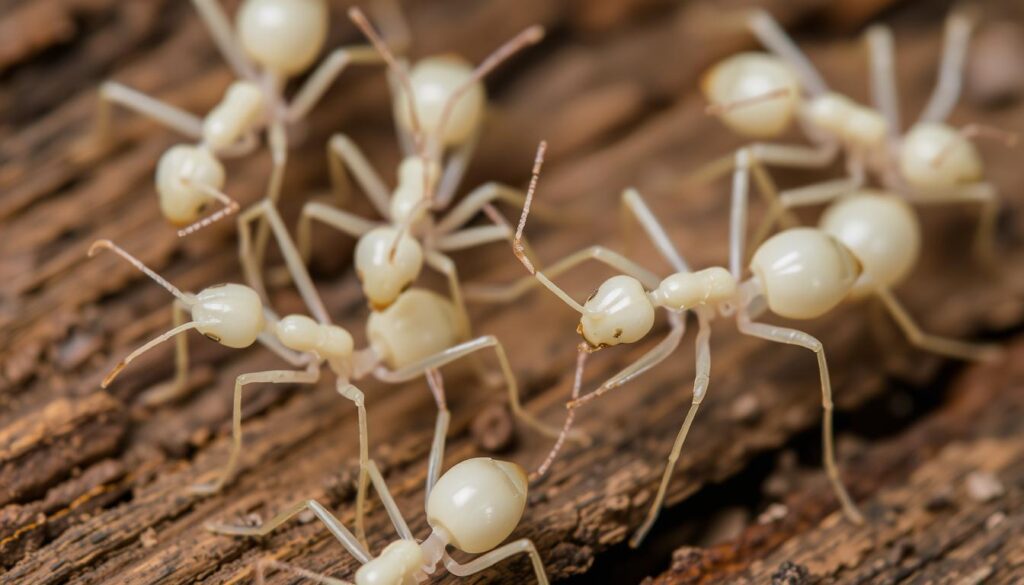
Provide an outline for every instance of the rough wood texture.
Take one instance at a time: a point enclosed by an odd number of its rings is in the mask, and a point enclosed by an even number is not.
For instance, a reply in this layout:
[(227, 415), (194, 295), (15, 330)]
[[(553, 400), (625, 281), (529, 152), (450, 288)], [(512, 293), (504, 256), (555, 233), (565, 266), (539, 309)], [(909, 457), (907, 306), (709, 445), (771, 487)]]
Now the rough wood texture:
[[(186, 290), (238, 277), (233, 226), (225, 223), (182, 241), (160, 219), (151, 184), (154, 161), (175, 137), (131, 115), (120, 116), (119, 145), (103, 159), (87, 158), (76, 145), (88, 132), (97, 83), (111, 77), (200, 113), (212, 105), (231, 79), (187, 2), (52, 0), (28, 4), (0, 3), (0, 193), (0, 581), (12, 583), (246, 583), (254, 560), (270, 556), (343, 577), (354, 565), (318, 524), (292, 523), (259, 542), (217, 537), (202, 531), (202, 522), (269, 514), (298, 498), (315, 497), (349, 520), (355, 467), (355, 413), (329, 389), (258, 388), (246, 397), (246, 449), (238, 480), (217, 498), (192, 499), (183, 488), (221, 465), (227, 453), (231, 386), (235, 376), (277, 363), (266, 351), (228, 351), (199, 338), (191, 340), (197, 394), (177, 404), (151, 411), (139, 405), (139, 395), (171, 374), (170, 347), (141, 358), (106, 392), (97, 383), (113, 362), (169, 324), (168, 295), (110, 257), (84, 261), (85, 248), (99, 236), (114, 239)], [(524, 183), (538, 139), (552, 143), (539, 199), (580, 222), (530, 225), (531, 236), (546, 262), (595, 241), (618, 246), (617, 197), (622, 188), (634, 184), (646, 194), (684, 254), (698, 267), (725, 262), (726, 185), (681, 190), (680, 176), (739, 144), (704, 113), (694, 88), (700, 71), (714, 59), (751, 45), (750, 38), (721, 15), (719, 2), (459, 0), (411, 5), (417, 55), (452, 50), (476, 58), (532, 21), (549, 26), (550, 37), (491, 80), (496, 110), (467, 184), (496, 180)], [(664, 571), (669, 561), (658, 553), (692, 541), (674, 535), (672, 518), (656, 530), (644, 552), (626, 553), (621, 543), (642, 518), (688, 400), (693, 350), (685, 349), (645, 378), (580, 412), (580, 424), (598, 437), (591, 449), (570, 448), (533, 494), (518, 535), (535, 539), (552, 578), (581, 574), (605, 559), (632, 569), (622, 583)], [(759, 455), (795, 443), (816, 443), (820, 404), (812, 358), (804, 352), (740, 338), (727, 325), (715, 328), (712, 387), (668, 497), (672, 506), (745, 470)], [(900, 294), (927, 328), (950, 335), (1011, 334), (1024, 323), (1024, 306), (1011, 287), (974, 270), (965, 252), (970, 219), (956, 210), (925, 213), (928, 254)], [(930, 419), (948, 438), (914, 438), (929, 431), (907, 431), (908, 445), (927, 444), (933, 463), (895, 439), (849, 462), (854, 493), (889, 510), (904, 500), (909, 522), (921, 521), (912, 493), (984, 462), (1010, 483), (1020, 472), (1013, 429), (977, 416), (959, 424), (992, 425), (990, 436), (971, 435), (967, 446), (942, 449), (959, 434)], [(483, 306), (474, 309), (474, 328), (504, 339), (532, 410), (555, 422), (563, 415), (575, 345), (573, 314), (547, 295), (532, 295), (512, 308)], [(911, 350), (894, 335), (888, 344), (875, 344), (867, 306), (850, 306), (808, 328), (826, 341), (840, 408), (850, 411), (899, 385), (926, 391), (942, 385), (950, 366)], [(362, 144), (380, 170), (391, 176), (397, 156), (379, 72), (347, 71), (313, 119), (287, 170), (285, 214), (291, 219), (302, 202), (326, 189), (322, 146), (332, 131), (343, 130)], [(415, 530), (423, 533), (422, 486), (434, 408), (423, 384), (397, 388), (367, 383), (372, 451)], [(800, 557), (781, 544), (858, 538), (841, 523), (813, 527), (835, 505), (824, 482), (813, 481), (788, 505), (798, 524), (763, 527), (765, 544), (750, 545), (723, 562), (682, 560), (664, 580), (698, 566), (698, 580), (727, 582), (740, 569), (761, 581), (784, 559), (832, 576), (838, 560), (812, 551)], [(864, 50), (852, 31), (872, 14), (816, 0), (766, 2), (782, 21), (795, 27), (812, 57), (838, 89), (866, 99)], [(894, 13), (900, 74), (906, 107), (918, 108), (932, 87), (943, 12), (921, 0)], [(347, 266), (350, 241), (318, 233), (317, 282), (333, 315), (360, 338), (366, 312)], [(481, 453), (468, 427), (481, 410), (502, 398), (454, 371), (447, 379), (454, 416), (446, 463)], [(465, 279), (499, 283), (522, 275), (506, 246), (458, 256)], [(231, 193), (246, 202), (256, 199), (266, 178), (267, 158), (263, 155), (231, 164)], [(991, 175), (1015, 210), (1019, 154), (984, 144)], [(1024, 129), (1024, 105), (1014, 100), (999, 111), (961, 106), (954, 119)], [(643, 352), (639, 347), (604, 351), (591, 359), (588, 388)], [(549, 445), (520, 428), (515, 443), (503, 456), (533, 467)], [(938, 532), (966, 517), (965, 531), (991, 516), (993, 503), (936, 519)], [(588, 267), (566, 277), (563, 284), (580, 297), (606, 275)], [(522, 584), (527, 563), (514, 560), (479, 580)], [(986, 4), (988, 18), (1024, 21), (1020, 7), (1008, 0)], [(1001, 243), (1008, 252), (1020, 249), (1020, 214), (1009, 213)], [(980, 532), (967, 539), (927, 550), (963, 551), (997, 542)], [(356, 39), (334, 2), (334, 43)], [(392, 535), (377, 509), (370, 524), (376, 549)], [(283, 289), (273, 299), (281, 311), (302, 310), (296, 295)], [(1003, 388), (994, 370), (981, 370), (977, 383), (989, 390)], [(1019, 506), (1005, 504), (1004, 532), (1019, 524)], [(867, 570), (878, 551), (867, 550), (847, 562)], [(736, 414), (743, 396), (755, 396), (754, 416)], [(1007, 274), (1020, 274), (1021, 255), (1007, 252)], [(885, 525), (871, 528), (896, 543), (901, 537)], [(601, 573), (576, 577), (582, 582), (609, 582)], [(643, 261), (655, 256), (640, 244), (633, 251)], [(1010, 392), (992, 392), (993, 400), (1011, 400)]]

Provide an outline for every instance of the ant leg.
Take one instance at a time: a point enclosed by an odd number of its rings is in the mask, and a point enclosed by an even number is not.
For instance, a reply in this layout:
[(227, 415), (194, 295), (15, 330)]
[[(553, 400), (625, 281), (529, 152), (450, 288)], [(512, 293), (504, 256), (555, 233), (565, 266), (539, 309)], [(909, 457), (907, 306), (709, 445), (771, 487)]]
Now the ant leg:
[(264, 559), (256, 562), (254, 570), (256, 585), (264, 585), (265, 581), (265, 568), (269, 567), (280, 571), (284, 571), (292, 573), (297, 576), (312, 580), (325, 585), (355, 585), (355, 583), (340, 579), (333, 578), (323, 574), (314, 572), (291, 564), (280, 561)]
[(461, 183), (467, 168), (479, 142), (480, 131), (476, 130), (468, 141), (454, 148), (448, 156), (444, 169), (438, 183), (433, 205), (434, 209), (446, 209), (450, 204)]
[(823, 414), (823, 436), (824, 466), (835, 493), (847, 518), (855, 524), (862, 524), (864, 519), (849, 495), (841, 479), (835, 458), (833, 428), (833, 404), (830, 378), (823, 346), (819, 340), (808, 334), (799, 330), (760, 323), (752, 322), (746, 308), (742, 308), (737, 315), (737, 327), (742, 334), (778, 343), (801, 346), (814, 352), (817, 358), (821, 385)]
[(476, 247), (495, 242), (512, 240), (513, 231), (506, 225), (483, 225), (467, 228), (441, 236), (436, 241), (436, 249), (443, 251), (456, 251)]
[(540, 421), (521, 407), (518, 386), (503, 346), (495, 336), (487, 335), (454, 346), (414, 363), (395, 370), (389, 370), (381, 366), (374, 370), (374, 376), (387, 383), (401, 383), (418, 377), (426, 370), (439, 368), (480, 350), (492, 347), (496, 355), (507, 387), (510, 406), (514, 415), (537, 432), (554, 439), (559, 435), (559, 430)]
[(382, 61), (378, 53), (371, 46), (358, 46), (334, 49), (310, 75), (298, 91), (287, 107), (286, 119), (293, 123), (305, 118), (309, 112), (323, 96), (332, 83), (349, 65), (358, 64), (376, 64)]
[[(586, 261), (592, 260), (605, 264), (620, 272), (636, 278), (650, 291), (657, 287), (661, 279), (649, 270), (620, 254), (602, 246), (591, 246), (567, 256), (552, 265), (542, 273), (538, 271), (535, 276), (526, 276), (506, 285), (477, 285), (471, 288), (467, 287), (467, 298), (481, 302), (507, 303), (517, 299), (537, 285), (542, 284), (564, 300), (569, 296), (549, 280)], [(570, 303), (571, 308), (578, 310)], [(545, 280), (539, 280), (542, 275)]]
[(327, 147), (328, 165), (334, 193), (342, 205), (347, 204), (350, 188), (346, 167), (350, 170), (374, 207), (385, 219), (390, 219), (389, 201), (390, 195), (388, 188), (379, 174), (370, 163), (356, 143), (344, 134), (335, 134), (330, 140)]
[(1004, 353), (996, 344), (976, 344), (942, 337), (926, 333), (915, 322), (912, 317), (889, 289), (882, 288), (877, 290), (876, 294), (911, 344), (924, 350), (951, 358), (972, 361), (995, 361)]
[(449, 212), (436, 224), (436, 231), (440, 234), (449, 234), (467, 223), (478, 212), (490, 203), (500, 201), (519, 207), (525, 203), (525, 196), (522, 190), (497, 182), (489, 182), (475, 188), (469, 193)]
[(946, 119), (958, 101), (961, 91), (967, 52), (974, 24), (970, 16), (962, 12), (953, 12), (947, 19), (945, 29), (943, 51), (937, 84), (919, 119), (919, 123), (926, 122), (940, 122)]
[(312, 222), (315, 219), (357, 239), (374, 229), (382, 225), (378, 222), (374, 222), (318, 201), (306, 202), (302, 210), (297, 228), (296, 243), (299, 254), (304, 263), (308, 263), (312, 253), (312, 240), (311, 236)]
[(458, 329), (462, 334), (463, 338), (471, 336), (471, 332), (469, 316), (465, 303), (455, 263), (451, 258), (437, 251), (427, 250), (425, 256), (426, 263), (432, 268), (445, 277), (448, 282), (451, 299), (456, 309), (460, 321)]
[[(804, 169), (821, 168), (833, 163), (840, 148), (831, 143), (812, 146), (793, 144), (765, 143), (753, 143), (743, 148), (752, 152), (752, 159), (764, 165)], [(688, 182), (701, 183), (710, 182), (735, 170), (736, 153), (731, 153), (702, 166), (686, 178)]]
[(357, 491), (355, 521), (356, 534), (362, 543), (367, 543), (364, 523), (368, 468), (370, 464), (368, 449), (368, 438), (367, 419), (364, 400), (364, 394), (355, 385), (339, 379), (336, 383), (336, 390), (343, 397), (353, 402), (357, 409), (359, 440), (359, 471), (357, 483)]
[(270, 228), (273, 232), (289, 272), (309, 310), (318, 321), (323, 324), (331, 323), (329, 315), (306, 269), (301, 256), (295, 246), (275, 206), (269, 200), (263, 200), (242, 213), (238, 218), (239, 234), (239, 254), (246, 282), (258, 292), (263, 299), (267, 298), (261, 275), (252, 252), (252, 236), (247, 226), (251, 222), (257, 219), (265, 219)]
[(631, 548), (637, 548), (652, 528), (661, 510), (674, 469), (691, 426), (700, 405), (706, 395), (709, 383), (710, 367), (710, 319), (705, 310), (697, 310), (698, 330), (695, 342), (695, 375), (691, 405), (677, 434), (660, 482), (656, 496), (643, 523), (630, 539), (629, 544)]
[(242, 448), (242, 394), (244, 386), (255, 383), (290, 384), (313, 384), (320, 378), (319, 365), (311, 364), (304, 371), (282, 370), (267, 371), (240, 375), (236, 380), (234, 393), (232, 423), (232, 445), (228, 460), (218, 478), (212, 482), (196, 484), (190, 487), (190, 491), (195, 494), (206, 495), (216, 493), (228, 482), (233, 478)]
[(688, 264), (672, 243), (664, 228), (649, 208), (640, 193), (634, 188), (628, 188), (622, 193), (621, 202), (624, 212), (630, 214), (642, 227), (651, 241), (676, 272), (690, 272)]
[[(562, 428), (553, 446), (543, 461), (534, 472), (529, 475), (528, 482), (533, 482), (544, 476), (556, 458), (569, 434), (575, 419), (575, 408), (567, 408), (568, 412)], [(577, 348), (577, 361), (570, 401), (574, 401), (579, 398), (585, 365), (591, 349), (587, 343), (581, 342)]]
[(901, 124), (898, 94), (895, 78), (895, 69), (892, 31), (887, 25), (872, 25), (866, 33), (866, 41), (869, 49), (872, 99), (873, 104), (883, 115), (887, 123), (889, 140), (892, 144), (900, 138)]
[(265, 536), (295, 516), (308, 509), (324, 524), (331, 533), (354, 558), (363, 565), (373, 558), (367, 550), (346, 527), (323, 506), (314, 500), (305, 500), (293, 504), (267, 522), (259, 526), (244, 526), (216, 523), (208, 523), (204, 525), (205, 529), (213, 533), (232, 536), (260, 537)]
[(683, 313), (669, 313), (670, 330), (658, 344), (634, 362), (603, 383), (599, 388), (567, 404), (567, 408), (574, 409), (592, 400), (633, 380), (660, 363), (673, 353), (680, 343), (685, 331), (685, 322)]
[[(187, 336), (183, 335), (177, 335), (175, 341), (175, 378), (172, 382), (158, 386), (144, 393), (141, 397), (142, 404), (148, 407), (159, 406), (182, 398), (190, 393), (188, 379), (189, 361)], [(176, 299), (172, 305), (172, 323), (175, 328), (182, 325), (187, 321), (186, 316), (187, 309), (181, 301)]]
[(539, 585), (548, 585), (549, 581), (544, 568), (542, 560), (535, 546), (531, 540), (525, 538), (514, 541), (489, 552), (481, 555), (466, 563), (459, 563), (446, 554), (444, 562), (447, 570), (455, 576), (468, 576), (485, 570), (508, 558), (518, 554), (528, 554), (532, 563), (533, 569)]
[(991, 183), (975, 183), (954, 191), (937, 194), (921, 195), (907, 195), (908, 201), (917, 204), (927, 204), (972, 203), (980, 205), (980, 213), (975, 234), (974, 253), (977, 260), (983, 267), (994, 272), (998, 271), (1002, 267), (998, 264), (996, 249), (996, 227), (1000, 203), (996, 189)]
[(443, 379), (439, 371), (435, 369), (428, 369), (424, 373), (429, 387), (435, 400), (438, 410), (434, 434), (428, 461), (427, 484), (425, 492), (425, 500), (429, 503), (429, 497), (433, 487), (436, 483), (440, 476), (450, 418), (450, 413), (447, 408)]
[(374, 461), (370, 460), (367, 466), (370, 477), (377, 492), (392, 523), (400, 537), (405, 540), (415, 540), (403, 516), (398, 508), (388, 487)]
[(112, 106), (116, 104), (128, 108), (192, 139), (200, 139), (202, 135), (202, 120), (195, 115), (117, 82), (103, 82), (100, 88), (96, 111), (96, 123), (93, 133), (93, 141), (102, 148), (110, 142), (113, 131), (113, 115)]
[(748, 16), (747, 25), (750, 30), (766, 48), (788, 63), (795, 71), (800, 78), (805, 90), (812, 96), (817, 96), (827, 93), (829, 89), (823, 78), (810, 61), (773, 17), (767, 11), (760, 9), (754, 9)]
[[(287, 137), (283, 124), (275, 123), (269, 128), (268, 133), (272, 164), (272, 168), (266, 192), (263, 201), (276, 205), (282, 188), (287, 157)], [(269, 233), (269, 227), (266, 218), (261, 218), (257, 227), (253, 252), (253, 262), (262, 287), (262, 272)]]
[(194, 5), (201, 18), (208, 29), (223, 57), (238, 77), (255, 81), (256, 76), (252, 64), (239, 44), (230, 21), (217, 0), (193, 0)]

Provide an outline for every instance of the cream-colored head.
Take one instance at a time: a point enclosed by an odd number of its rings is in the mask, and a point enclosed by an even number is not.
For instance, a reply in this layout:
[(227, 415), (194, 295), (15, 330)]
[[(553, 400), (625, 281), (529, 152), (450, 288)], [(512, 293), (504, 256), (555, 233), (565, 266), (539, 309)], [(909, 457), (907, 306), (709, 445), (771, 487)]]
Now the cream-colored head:
[(715, 305), (732, 300), (736, 296), (737, 284), (735, 279), (728, 270), (722, 267), (712, 267), (689, 273), (683, 272), (674, 274), (662, 280), (657, 289), (651, 292), (650, 297), (656, 304), (675, 310), (686, 310), (700, 306)]
[(387, 307), (417, 278), (422, 268), (423, 260), (422, 247), (416, 239), (409, 235), (407, 231), (386, 226), (374, 229), (360, 238), (355, 249), (355, 268), (365, 295), (373, 308), (379, 310)]
[(416, 583), (415, 575), (421, 570), (426, 561), (424, 554), (419, 544), (410, 540), (398, 540), (386, 546), (379, 556), (366, 563), (356, 571), (355, 578), (356, 585), (403, 585)]
[(229, 88), (222, 100), (204, 119), (202, 132), (204, 144), (215, 152), (233, 145), (242, 138), (245, 133), (252, 130), (260, 119), (266, 106), (263, 93), (257, 85), (248, 81), (235, 81)]
[(300, 73), (312, 64), (322, 49), (326, 39), (329, 16), (326, 2), (322, 0), (245, 0), (237, 12), (236, 23), (239, 40), (246, 53), (259, 65), (282, 76), (290, 76)]
[(195, 303), (191, 308), (192, 318), (196, 323), (196, 329), (205, 336), (227, 347), (242, 348), (252, 345), (265, 327), (263, 308), (260, 297), (253, 289), (239, 284), (229, 283), (206, 288), (195, 296)]
[[(438, 135), (439, 128), (448, 102), (458, 88), (472, 79), (474, 68), (471, 64), (456, 56), (437, 56), (423, 59), (416, 63), (409, 74), (413, 97), (412, 101), (421, 130), (425, 136), (435, 136), (441, 146), (450, 146), (464, 143), (472, 136), (483, 121), (486, 104), (486, 91), (482, 81), (476, 80), (452, 106), (448, 119)], [(413, 133), (415, 129), (405, 88), (401, 86), (394, 100), (399, 122), (406, 131)]]
[(840, 94), (834, 93), (827, 93), (810, 100), (807, 110), (810, 121), (817, 127), (834, 135), (844, 142), (858, 148), (869, 149), (882, 145), (888, 133), (888, 126), (883, 115), (876, 110), (863, 106)]
[(424, 203), (428, 193), (434, 191), (441, 174), (440, 166), (434, 161), (425, 162), (423, 158), (414, 155), (404, 158), (398, 169), (398, 185), (392, 196), (389, 206), (392, 223), (399, 224), (414, 225), (424, 219), (429, 210), (429, 206)]
[(513, 463), (482, 457), (465, 460), (457, 464), (440, 477), (430, 494), (427, 505), (427, 521), (433, 529), (444, 534), (450, 544), (467, 553), (482, 553), (493, 549), (508, 537), (519, 523), (525, 507), (528, 487), (527, 475), (521, 467)]
[(218, 190), (222, 189), (226, 178), (224, 167), (208, 149), (195, 146), (182, 144), (171, 147), (160, 158), (157, 167), (155, 182), (162, 214), (172, 224), (179, 227), (191, 224), (199, 219), (214, 200), (211, 196), (203, 192), (202, 185)]
[(897, 284), (911, 271), (919, 256), (921, 243), (920, 227), (915, 213), (904, 200), (893, 195), (870, 191), (861, 191), (846, 197), (832, 204), (825, 212), (820, 221), (820, 228), (847, 247), (858, 260), (863, 272), (850, 293), (851, 297), (860, 297), (879, 286), (886, 287)]
[(308, 316), (295, 314), (284, 317), (276, 325), (276, 333), (282, 344), (294, 350), (302, 352), (314, 352), (326, 359), (346, 359), (351, 357), (354, 347), (354, 340), (347, 330), (334, 325), (321, 325)]
[(780, 316), (796, 319), (810, 319), (823, 315), (833, 308), (847, 296), (862, 272), (857, 260), (845, 246), (823, 231), (813, 228), (795, 228), (781, 232), (764, 242), (753, 255), (750, 265), (752, 271), (759, 280), (766, 300), (770, 309)]
[[(734, 131), (744, 136), (755, 138), (768, 138), (778, 136), (789, 127), (796, 113), (800, 98), (800, 87), (797, 77), (781, 59), (762, 52), (749, 52), (738, 54), (721, 61), (706, 72), (701, 81), (701, 89), (709, 103), (717, 109), (723, 122)], [(784, 93), (766, 99), (758, 99), (780, 91)]]
[(983, 173), (983, 167), (980, 155), (972, 142), (965, 136), (954, 128), (943, 123), (918, 123), (904, 137), (900, 147), (899, 160), (900, 170), (905, 180), (913, 187), (925, 190), (951, 188), (981, 180)]
[(581, 317), (579, 331), (586, 341), (593, 347), (613, 346), (622, 343), (632, 343), (644, 337), (654, 325), (655, 309), (642, 284), (635, 278), (619, 274), (605, 281), (583, 306), (584, 312)]

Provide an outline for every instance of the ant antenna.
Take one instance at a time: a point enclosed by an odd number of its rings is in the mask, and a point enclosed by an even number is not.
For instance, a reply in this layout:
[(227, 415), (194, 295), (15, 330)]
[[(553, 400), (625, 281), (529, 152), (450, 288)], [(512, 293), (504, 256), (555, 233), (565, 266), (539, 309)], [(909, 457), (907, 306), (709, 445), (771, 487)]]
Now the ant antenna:
[[(554, 445), (542, 463), (529, 477), (529, 481), (533, 482), (544, 476), (554, 461), (561, 449), (573, 425), (576, 409), (568, 408), (564, 424)], [(575, 400), (579, 398), (585, 364), (591, 350), (585, 341), (578, 345), (577, 360), (571, 399)]]
[(482, 79), (502, 63), (518, 52), (539, 42), (545, 36), (545, 29), (539, 25), (533, 25), (522, 31), (493, 52), (476, 67), (469, 78), (452, 93), (446, 102), (438, 124), (432, 137), (431, 148), (435, 152), (440, 149), (439, 145), (443, 130), (447, 123), (458, 100), (476, 83)]
[(773, 90), (760, 94), (736, 100), (722, 104), (710, 104), (705, 107), (705, 115), (717, 116), (738, 109), (779, 98), (788, 96), (792, 94), (792, 88), (785, 87)]
[(90, 247), (88, 251), (88, 256), (93, 257), (101, 249), (108, 249), (114, 252), (157, 283), (167, 290), (178, 299), (187, 306), (191, 306), (195, 304), (195, 300), (191, 295), (187, 295), (168, 281), (149, 268), (139, 260), (108, 239), (101, 239), (95, 241)]
[(532, 171), (532, 176), (529, 184), (520, 219), (515, 234), (513, 242), (513, 251), (516, 256), (532, 275), (536, 275), (537, 271), (532, 263), (526, 255), (524, 246), (522, 242), (523, 234), (528, 216), (531, 208), (532, 200), (536, 190), (542, 168), (547, 147), (547, 142), (542, 140), (539, 145), (536, 153), (534, 165)]
[(101, 388), (107, 388), (126, 366), (139, 356), (156, 346), (173, 337), (188, 330), (197, 327), (198, 323), (191, 321), (177, 326), (155, 338), (134, 351), (116, 365), (107, 375), (101, 383)]
[[(977, 137), (993, 139), (1002, 143), (1006, 148), (1015, 148), (1019, 139), (1019, 135), (1014, 132), (1006, 131), (987, 125), (973, 123), (965, 126), (959, 130), (959, 134), (964, 138), (969, 139)], [(931, 164), (934, 167), (938, 167), (950, 154), (957, 144), (955, 140), (950, 140), (936, 156), (932, 159)]]
[[(224, 193), (207, 185), (198, 185), (198, 188), (205, 194), (219, 201), (224, 207), (207, 217), (203, 218), (184, 228), (178, 230), (177, 235), (183, 237), (196, 232), (222, 219), (235, 213), (239, 210), (239, 204)], [(188, 178), (181, 179), (187, 184), (192, 183)]]

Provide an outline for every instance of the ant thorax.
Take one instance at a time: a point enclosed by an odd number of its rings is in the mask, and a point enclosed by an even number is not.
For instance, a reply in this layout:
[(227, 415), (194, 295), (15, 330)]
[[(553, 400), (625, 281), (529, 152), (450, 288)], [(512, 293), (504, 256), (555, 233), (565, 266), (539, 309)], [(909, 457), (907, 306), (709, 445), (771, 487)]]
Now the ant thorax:
[(837, 93), (827, 93), (813, 98), (804, 103), (803, 114), (812, 125), (834, 136), (847, 147), (862, 153), (868, 153), (883, 146), (888, 133), (888, 125), (883, 115), (875, 109), (859, 104), (847, 97)]
[(265, 118), (267, 105), (263, 90), (257, 85), (248, 81), (236, 81), (228, 89), (220, 103), (212, 109), (203, 121), (202, 135), (203, 144), (215, 152), (225, 149), (241, 141), (246, 134), (253, 131)]
[(422, 224), (429, 214), (429, 197), (435, 192), (441, 173), (440, 165), (434, 160), (426, 161), (422, 156), (414, 155), (404, 158), (398, 168), (398, 179), (397, 186), (391, 198), (389, 210), (392, 223), (397, 224), (404, 224), (414, 228)]
[(953, 188), (980, 181), (983, 175), (983, 166), (980, 155), (972, 142), (961, 132), (947, 124), (935, 122), (918, 123), (908, 131), (901, 143), (899, 153), (899, 167), (902, 177), (910, 187), (927, 192)]
[(308, 316), (298, 314), (286, 316), (276, 324), (275, 331), (278, 338), (286, 347), (301, 352), (311, 352), (332, 363), (345, 362), (351, 358), (354, 347), (353, 337), (343, 328), (333, 325), (318, 323)]
[(650, 293), (650, 298), (656, 305), (677, 311), (681, 311), (703, 306), (708, 306), (716, 309), (722, 304), (734, 300), (737, 293), (737, 281), (728, 270), (722, 267), (710, 267), (696, 272), (682, 272), (673, 274), (662, 280), (657, 289)]
[(375, 354), (391, 369), (399, 369), (458, 344), (465, 337), (461, 319), (452, 302), (439, 294), (424, 289), (412, 288), (399, 295), (396, 301), (385, 309), (372, 312), (367, 323), (367, 338)]

